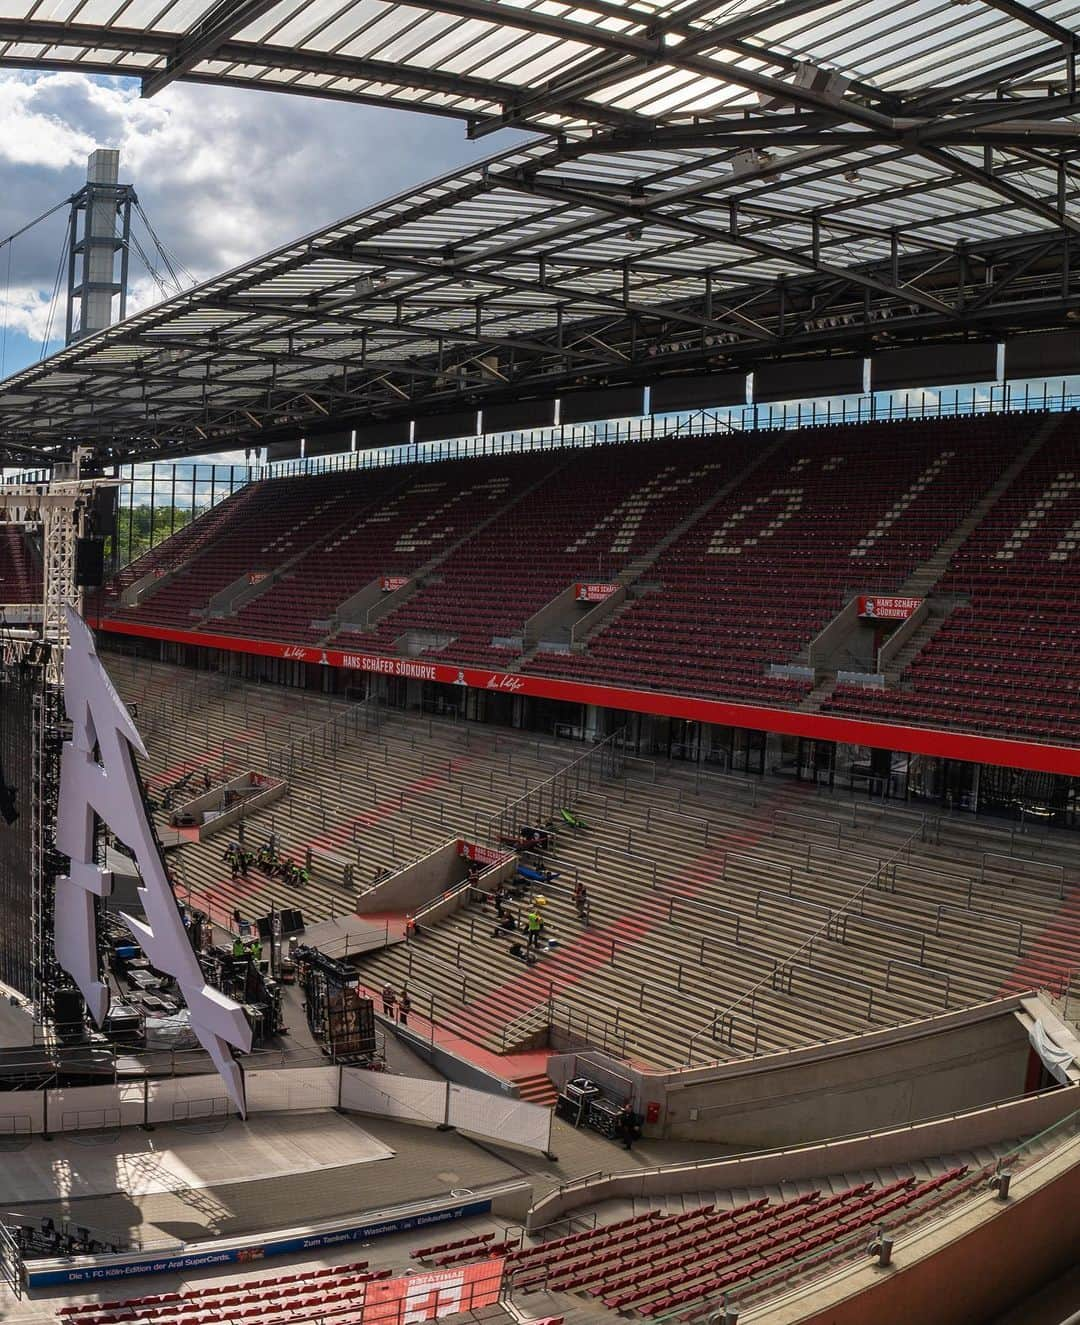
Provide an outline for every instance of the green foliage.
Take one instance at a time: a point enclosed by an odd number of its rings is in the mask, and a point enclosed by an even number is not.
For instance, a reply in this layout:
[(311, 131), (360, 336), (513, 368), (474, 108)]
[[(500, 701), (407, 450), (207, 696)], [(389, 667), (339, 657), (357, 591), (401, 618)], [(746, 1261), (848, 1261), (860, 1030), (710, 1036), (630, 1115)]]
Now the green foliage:
[(121, 506), (118, 522), (119, 564), (133, 561), (181, 529), (193, 519), (205, 513), (207, 506), (187, 507), (143, 504), (132, 507)]

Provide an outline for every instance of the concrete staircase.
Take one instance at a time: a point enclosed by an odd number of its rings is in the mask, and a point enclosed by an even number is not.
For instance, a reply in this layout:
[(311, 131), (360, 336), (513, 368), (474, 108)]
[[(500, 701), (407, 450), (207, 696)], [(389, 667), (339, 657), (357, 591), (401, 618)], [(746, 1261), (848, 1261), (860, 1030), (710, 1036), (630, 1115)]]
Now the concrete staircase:
[(920, 565), (897, 591), (899, 595), (925, 597), (943, 576), (952, 557), (991, 511), (1011, 484), (1026, 467), (1056, 430), (1061, 419), (1055, 416), (1045, 420), (1037, 430), (1028, 444), (968, 515), (926, 561)]
[(933, 611), (916, 630), (894, 659), (884, 670), (887, 686), (894, 687), (898, 684), (903, 673), (914, 658), (939, 632), (950, 615), (955, 604), (935, 604), (935, 607), (940, 606), (943, 610)]
[[(246, 917), (265, 915), (271, 907), (300, 907), (309, 922), (350, 915), (376, 872), (409, 860), (453, 836), (466, 835), (566, 760), (566, 753), (526, 737), (383, 712), (378, 729), (359, 729), (324, 750), (321, 739), (306, 747), (290, 772), (288, 795), (244, 820), (245, 843), (254, 850), (274, 831), (284, 853), (300, 861), (312, 849), (312, 880), (299, 890), (254, 868), (234, 879), (221, 856), (234, 832), (200, 842), (186, 841), (167, 856), (181, 897), (212, 911), (215, 921), (228, 921), (234, 906)], [(142, 768), (151, 796), (186, 771), (207, 769), (215, 781), (245, 769), (264, 770), (274, 754), (349, 710), (348, 705), (307, 694), (299, 705), (297, 691), (260, 685), (202, 686), (192, 702), (179, 702), (192, 686), (190, 670), (107, 654), (105, 662), (119, 692), (145, 715), (163, 703), (178, 716), (144, 726), (148, 757)]]
[(584, 638), (580, 643), (585, 648), (599, 633), (608, 628), (631, 608), (637, 604), (647, 593), (656, 591), (651, 587), (638, 584), (634, 586), (635, 592), (631, 594), (611, 613), (596, 625)]
[(798, 706), (800, 711), (813, 713), (820, 711), (823, 704), (831, 698), (838, 684), (838, 680), (836, 674), (830, 674), (816, 684)]
[[(505, 502), (481, 521), (471, 526), (459, 537), (432, 557), (411, 575), (412, 585), (409, 596), (425, 586), (426, 580), (460, 548), (483, 530), (531, 496), (535, 491), (565, 468), (570, 462), (565, 460), (547, 469), (519, 493)], [(366, 629), (371, 630), (405, 600), (390, 594), (380, 610), (368, 611)], [(337, 632), (343, 623), (338, 616), (344, 604), (339, 604), (335, 615), (333, 627), (320, 641), (324, 646)]]
[(554, 1106), (559, 1093), (550, 1079), (544, 1072), (511, 1079), (518, 1090), (519, 1098), (525, 1101), (548, 1107)]
[(236, 616), (239, 611), (267, 593), (284, 579), (308, 556), (328, 546), (341, 536), (361, 518), (383, 506), (415, 477), (415, 470), (408, 466), (399, 484), (359, 509), (353, 509), (313, 543), (303, 544), (291, 555), (271, 569), (265, 579), (244, 589), (242, 583), (246, 576), (225, 591), (215, 597), (221, 599), (228, 593), (228, 601), (215, 606), (214, 598), (207, 604), (200, 618), (200, 624), (216, 619)]
[[(770, 983), (777, 964), (823, 926), (826, 912), (844, 906), (912, 831), (906, 814), (865, 814), (843, 802), (791, 786), (758, 787), (758, 806), (743, 804), (737, 783), (721, 778), (699, 796), (675, 769), (659, 773), (654, 784), (602, 787), (574, 799), (591, 826), (588, 835), (560, 835), (554, 865), (563, 878), (545, 888), (551, 936), (559, 942), (528, 969), (509, 950), (509, 941), (494, 938), (492, 914), (470, 906), (426, 929), (408, 953), (399, 946), (362, 959), (361, 978), (370, 988), (409, 979), (434, 999), (436, 1021), (453, 1035), (500, 1054), (504, 1027), (553, 996), (555, 1027), (598, 1045), (613, 1036), (617, 1052), (663, 1067), (686, 1062), (688, 1034), (756, 984), (754, 1030), (747, 1036), (743, 1022), (723, 1043), (698, 1041), (697, 1057), (733, 1059), (904, 1021), (941, 1009), (948, 976), (948, 1007), (958, 1007), (996, 995), (1024, 956), (1039, 956), (1043, 931), (1050, 951), (1061, 906), (1057, 885), (1031, 878), (1022, 859), (1007, 862), (1008, 887), (987, 875), (968, 896), (983, 851), (1007, 850), (1008, 837), (980, 825), (977, 843), (953, 829), (944, 843), (916, 841), (893, 889), (869, 889), (843, 936), (817, 936), (812, 967), (800, 965), (793, 992)], [(591, 923), (584, 927), (569, 901), (575, 870), (589, 890)], [(1016, 931), (1002, 925), (1006, 913), (1024, 924), (1025, 954), (1017, 953)], [(913, 934), (919, 934), (925, 969), (908, 968)], [(658, 1015), (675, 985), (681, 1017)], [(1069, 844), (1045, 843), (1038, 849), (1059, 859)], [(995, 915), (984, 922), (979, 910), (992, 895)], [(873, 987), (873, 1007), (868, 1016), (867, 990)], [(951, 912), (939, 921), (943, 902)]]
[[(919, 565), (897, 591), (897, 595), (929, 598), (930, 615), (885, 670), (886, 685), (895, 686), (908, 665), (936, 635), (957, 605), (956, 601), (933, 597), (933, 589), (947, 571), (952, 558), (984, 520), (1013, 482), (1037, 454), (1057, 428), (1059, 420), (1056, 416), (1044, 420), (1023, 450), (1003, 472), (978, 503), (924, 562)], [(830, 671), (814, 687), (798, 706), (801, 712), (819, 712), (822, 706), (833, 694), (838, 684), (835, 673)], [(793, 661), (805, 663), (809, 655), (808, 645)]]

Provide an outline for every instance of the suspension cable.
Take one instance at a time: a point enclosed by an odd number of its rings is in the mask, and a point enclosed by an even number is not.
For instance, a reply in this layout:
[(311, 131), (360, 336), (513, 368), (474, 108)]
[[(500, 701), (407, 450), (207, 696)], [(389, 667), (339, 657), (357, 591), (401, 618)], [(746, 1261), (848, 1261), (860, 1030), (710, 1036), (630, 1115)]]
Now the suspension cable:
[(62, 246), (46, 325), (40, 350), (39, 361), (44, 360), (51, 336), (51, 332), (66, 260), (71, 238), (72, 218), (69, 216)]
[(197, 277), (168, 250), (155, 231), (141, 202), (136, 197), (135, 206), (137, 211), (145, 226), (156, 249), (166, 266), (178, 293), (183, 287), (177, 272), (178, 267), (192, 284), (197, 284)]

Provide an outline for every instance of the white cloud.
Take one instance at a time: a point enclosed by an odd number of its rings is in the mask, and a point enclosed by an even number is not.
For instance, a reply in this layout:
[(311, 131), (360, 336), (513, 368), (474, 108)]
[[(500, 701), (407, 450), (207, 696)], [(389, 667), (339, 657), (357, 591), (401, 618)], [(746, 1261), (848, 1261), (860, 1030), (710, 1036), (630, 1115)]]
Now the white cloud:
[[(39, 345), (47, 329), (52, 293), (25, 286), (13, 286), (0, 319), (4, 334), (20, 333)], [(63, 334), (63, 312), (60, 316), (60, 334)], [(56, 316), (53, 317), (53, 334), (56, 334)]]
[[(96, 146), (120, 149), (122, 181), (132, 183), (157, 233), (173, 256), (200, 280), (210, 277), (429, 177), (498, 149), (500, 142), (468, 143), (462, 123), (401, 111), (383, 110), (268, 92), (174, 84), (154, 99), (144, 100), (132, 80), (67, 73), (47, 74), (6, 72), (0, 75), (0, 238), (75, 192), (85, 180), (85, 159)], [(66, 221), (64, 210), (15, 242), (11, 267), (11, 292), (6, 292), (7, 258), (0, 249), (0, 301), (6, 298), (8, 331), (30, 338), (17, 355), (10, 340), (5, 358), (8, 373), (33, 356), (45, 327)], [(128, 308), (131, 313), (158, 301), (164, 293), (133, 254)], [(140, 220), (135, 222), (136, 238), (149, 253), (153, 248)]]
[(52, 170), (61, 170), (83, 161), (94, 146), (93, 139), (58, 116), (34, 104), (36, 84), (24, 76), (0, 79), (0, 161), (17, 166), (37, 166)]

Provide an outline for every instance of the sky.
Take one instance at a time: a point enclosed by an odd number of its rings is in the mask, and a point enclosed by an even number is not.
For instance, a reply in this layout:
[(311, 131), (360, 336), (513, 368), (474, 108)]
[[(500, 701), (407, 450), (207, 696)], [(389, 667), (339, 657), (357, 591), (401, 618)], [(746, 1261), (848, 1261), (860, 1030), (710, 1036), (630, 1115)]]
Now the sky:
[[(474, 144), (466, 140), (464, 123), (450, 119), (273, 93), (175, 84), (150, 100), (142, 99), (135, 81), (70, 73), (44, 74), (0, 71), (0, 240), (75, 192), (85, 181), (87, 155), (96, 147), (120, 148), (120, 182), (133, 184), (154, 229), (173, 256), (200, 281), (429, 178), (513, 144), (509, 133)], [(0, 250), (0, 378), (39, 360), (49, 325), (49, 310), (67, 223), (66, 209)], [(162, 291), (135, 256), (129, 301), (130, 312), (161, 299)], [(52, 321), (48, 352), (61, 347), (64, 316), (60, 305)], [(136, 219), (136, 238), (150, 251), (143, 225)]]

